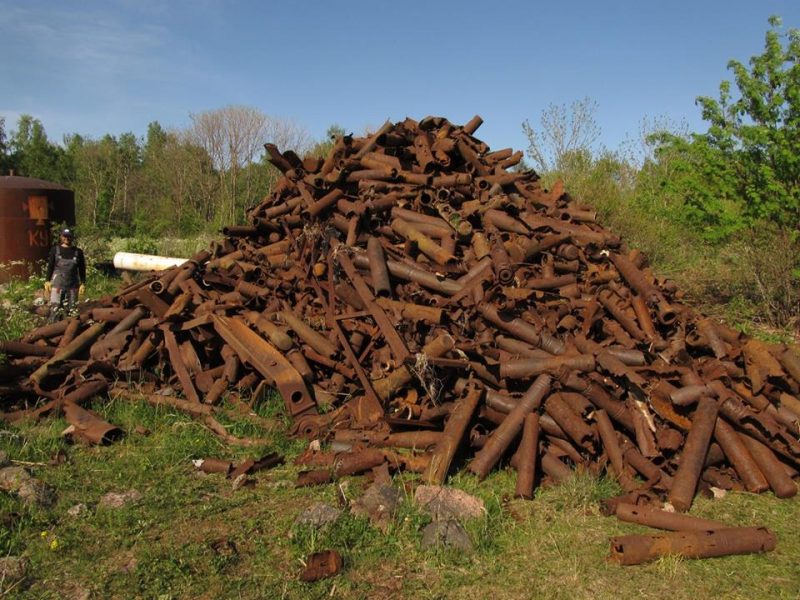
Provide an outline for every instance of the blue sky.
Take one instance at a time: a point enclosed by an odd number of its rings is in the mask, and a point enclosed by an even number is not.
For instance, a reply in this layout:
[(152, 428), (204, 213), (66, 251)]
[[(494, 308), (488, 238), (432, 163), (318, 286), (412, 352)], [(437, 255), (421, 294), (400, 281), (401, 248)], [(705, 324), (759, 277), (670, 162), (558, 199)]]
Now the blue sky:
[(635, 134), (642, 117), (666, 116), (698, 130), (703, 127), (694, 100), (697, 95), (715, 95), (730, 58), (742, 60), (761, 52), (769, 14), (781, 15), (785, 28), (800, 27), (800, 3), (796, 0), (633, 1), (481, 2), (379, 2), (255, 2), (216, 0), (102, 0), (85, 2), (0, 0), (0, 114), (12, 130), (19, 114), (30, 113), (42, 120), (52, 140), (72, 131), (93, 137), (130, 131), (142, 136), (153, 119), (168, 127), (186, 127), (190, 114), (231, 104), (253, 105), (270, 115), (292, 119), (318, 139), (333, 122), (357, 134), (386, 120), (437, 114), (461, 124), (477, 113), (486, 121), (477, 134), (494, 148), (528, 146), (520, 125), (525, 118), (535, 122), (548, 103), (568, 103), (587, 96), (598, 102), (597, 118), (605, 146), (615, 149), (627, 136)]

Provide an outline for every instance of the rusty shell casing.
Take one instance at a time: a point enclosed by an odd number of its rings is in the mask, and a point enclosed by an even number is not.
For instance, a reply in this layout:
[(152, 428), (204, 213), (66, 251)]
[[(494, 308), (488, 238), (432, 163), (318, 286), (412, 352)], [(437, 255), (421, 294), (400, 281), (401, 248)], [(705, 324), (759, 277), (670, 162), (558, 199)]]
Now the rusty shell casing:
[(491, 248), (490, 255), (496, 279), (500, 284), (508, 286), (514, 281), (515, 269), (512, 267), (511, 260), (500, 237), (495, 235), (491, 242)]
[(517, 453), (518, 460), (517, 465), (517, 477), (515, 489), (515, 496), (519, 498), (532, 499), (537, 461), (539, 433), (539, 414), (530, 412), (525, 418), (522, 437)]
[[(448, 295), (452, 295), (456, 294), (462, 290), (462, 286), (452, 280), (438, 277), (428, 271), (399, 262), (391, 260), (387, 260), (387, 266), (391, 275), (405, 281), (411, 281), (417, 283), (421, 286), (434, 291)], [(353, 264), (361, 268), (369, 268), (369, 263), (368, 258), (364, 255), (357, 254), (353, 258)]]
[(444, 314), (442, 308), (396, 301), (386, 298), (379, 298), (375, 301), (382, 309), (395, 311), (401, 315), (404, 319), (415, 321), (422, 321), (434, 325), (438, 325), (443, 322)]
[[(529, 343), (537, 347), (543, 348), (543, 337), (538, 329), (523, 319), (516, 317), (505, 317), (500, 315), (496, 308), (490, 304), (484, 303), (478, 306), (478, 310), (484, 318), (513, 336)], [(560, 341), (555, 340), (556, 343), (550, 345), (546, 350), (552, 354), (562, 355), (567, 349)]]
[(490, 225), (495, 227), (500, 230), (522, 235), (526, 235), (529, 231), (527, 227), (520, 221), (516, 219), (507, 213), (496, 209), (488, 209), (483, 214), (484, 221)]
[(483, 395), (483, 387), (474, 385), (469, 388), (464, 396), (458, 400), (448, 419), (441, 437), (431, 453), (431, 459), (424, 476), (425, 481), (433, 485), (441, 485), (445, 481), (453, 459), (458, 449), (461, 445), (474, 414)]
[(61, 338), (58, 343), (58, 349), (62, 348), (68, 345), (75, 337), (80, 329), (81, 323), (80, 319), (76, 318), (68, 320), (68, 325)]
[(353, 443), (366, 443), (379, 447), (406, 448), (420, 450), (426, 450), (433, 447), (441, 441), (443, 433), (438, 431), (422, 430), (417, 430), (388, 433), (379, 431), (342, 429), (334, 431), (334, 439), (337, 441)]
[(669, 397), (673, 404), (680, 406), (688, 406), (698, 401), (701, 397), (710, 395), (710, 389), (704, 384), (697, 385), (688, 385), (681, 388), (674, 389), (669, 393)]
[(658, 529), (673, 531), (706, 531), (730, 528), (730, 526), (721, 522), (658, 509), (650, 506), (642, 506), (626, 503), (618, 503), (616, 507), (615, 515), (619, 520), (638, 524)]
[(606, 389), (601, 385), (591, 380), (587, 381), (579, 377), (573, 370), (558, 379), (567, 388), (579, 392), (589, 399), (596, 406), (605, 410), (612, 419), (622, 425), (632, 433), (635, 429), (635, 425), (630, 413), (624, 403), (612, 397)]
[(122, 436), (123, 433), (121, 429), (101, 419), (94, 414), (86, 410), (74, 403), (70, 402), (64, 404), (63, 409), (65, 419), (70, 425), (72, 430), (69, 433), (72, 437), (77, 438), (87, 443), (96, 444), (106, 444)]
[(659, 337), (657, 333), (649, 310), (643, 296), (638, 294), (631, 295), (631, 304), (637, 319), (639, 326), (648, 340), (655, 340)]
[(602, 444), (611, 464), (614, 474), (617, 478), (621, 477), (625, 471), (622, 451), (614, 428), (606, 411), (602, 409), (597, 409), (593, 415), (597, 424), (597, 428)]
[(477, 129), (482, 125), (483, 119), (478, 115), (474, 115), (467, 123), (462, 126), (462, 131), (470, 135), (474, 134)]
[(780, 498), (787, 498), (795, 496), (798, 490), (797, 486), (786, 471), (783, 465), (777, 458), (770, 448), (759, 441), (752, 438), (744, 434), (739, 434), (740, 438), (763, 474), (776, 496)]
[(95, 321), (112, 322), (119, 322), (129, 315), (132, 311), (132, 309), (117, 307), (107, 307), (105, 308), (96, 308), (91, 311), (91, 316)]
[[(373, 387), (377, 395), (384, 400), (388, 399), (396, 392), (411, 381), (413, 377), (411, 372), (407, 366), (402, 365), (384, 377), (373, 382)], [(455, 347), (455, 341), (450, 335), (445, 333), (439, 336), (424, 346), (421, 353), (428, 358), (438, 358)]]
[(715, 427), (714, 436), (722, 450), (734, 468), (749, 492), (760, 493), (769, 489), (769, 484), (742, 440), (733, 428), (722, 418), (718, 418)]
[(58, 350), (55, 346), (45, 346), (31, 343), (11, 341), (0, 341), (0, 354), (6, 354), (10, 356), (29, 356), (52, 357)]
[(563, 482), (569, 479), (572, 475), (571, 469), (554, 454), (552, 448), (547, 451), (542, 453), (541, 458), (541, 466), (543, 473), (557, 483)]
[(529, 358), (508, 360), (500, 364), (500, 376), (515, 379), (523, 379), (545, 373), (556, 373), (561, 367), (581, 372), (595, 370), (595, 357), (591, 354), (570, 356), (562, 356), (547, 358)]
[(124, 365), (120, 365), (121, 370), (130, 371), (141, 368), (144, 362), (155, 350), (157, 346), (152, 332), (130, 356)]
[(796, 383), (800, 384), (800, 356), (790, 348), (785, 348), (783, 352), (778, 355), (778, 358), (780, 363), (788, 374), (794, 379)]
[(601, 304), (608, 312), (625, 330), (629, 334), (636, 340), (643, 341), (646, 336), (636, 323), (634, 319), (623, 310), (615, 300), (610, 292), (604, 291), (599, 294), (599, 300)]
[(572, 274), (568, 274), (559, 276), (543, 278), (534, 278), (526, 280), (525, 284), (525, 288), (536, 290), (546, 290), (557, 289), (566, 286), (575, 284), (577, 280), (576, 276)]
[(670, 554), (690, 558), (704, 558), (772, 551), (776, 546), (776, 536), (764, 527), (751, 527), (749, 528), (733, 528), (708, 531), (683, 531), (654, 535), (630, 535), (611, 538), (611, 552), (608, 560), (624, 565), (634, 565), (652, 561)]
[(390, 277), (383, 250), (379, 239), (374, 236), (370, 236), (367, 245), (367, 250), (374, 293), (376, 297), (390, 297), (392, 292)]
[(708, 318), (700, 319), (696, 324), (697, 330), (705, 339), (717, 358), (724, 358), (727, 354), (727, 349), (717, 330), (716, 326), (712, 319)]
[(338, 353), (338, 347), (327, 338), (313, 329), (291, 311), (285, 310), (278, 313), (280, 317), (304, 342), (310, 346), (317, 352), (330, 359), (335, 358)]
[(254, 311), (248, 311), (243, 314), (244, 318), (261, 333), (267, 336), (270, 342), (283, 352), (287, 352), (293, 348), (294, 343), (291, 337), (283, 330), (262, 315)]
[(545, 411), (553, 418), (561, 429), (579, 446), (588, 449), (592, 447), (594, 438), (594, 434), (592, 430), (586, 423), (581, 416), (575, 413), (563, 399), (560, 393), (554, 393), (549, 396), (544, 404)]
[(472, 237), (471, 242), (472, 248), (476, 259), (480, 260), (489, 255), (491, 251), (491, 246), (488, 240), (484, 234), (480, 232), (475, 232)]
[(49, 339), (55, 337), (64, 333), (68, 326), (69, 320), (65, 319), (60, 321), (42, 326), (35, 329), (23, 337), (21, 341), (28, 343), (32, 343), (44, 339)]
[(642, 455), (638, 448), (629, 441), (623, 438), (622, 450), (625, 461), (646, 479), (660, 484), (662, 488), (668, 488), (672, 486), (673, 478), (648, 459)]
[(613, 252), (608, 256), (617, 270), (629, 285), (640, 295), (641, 295), (647, 304), (652, 304), (656, 302), (661, 298), (661, 294), (657, 287), (649, 281), (645, 274), (626, 256)]
[(216, 458), (208, 458), (206, 459), (202, 459), (199, 463), (198, 469), (206, 473), (224, 473), (227, 477), (233, 469), (233, 462)]
[(717, 417), (718, 407), (716, 401), (707, 397), (699, 399), (697, 408), (693, 416), (692, 423), (681, 454), (680, 463), (668, 495), (669, 501), (678, 511), (685, 512), (691, 507), (697, 486), (703, 467)]
[(101, 336), (105, 327), (105, 323), (100, 322), (90, 326), (69, 344), (57, 352), (46, 362), (30, 375), (30, 380), (38, 385), (43, 381), (55, 364), (68, 360), (76, 356), (89, 346)]
[(488, 473), (497, 463), (502, 455), (519, 432), (523, 425), (525, 417), (539, 406), (550, 390), (551, 380), (550, 375), (542, 374), (535, 380), (526, 393), (489, 438), (484, 446), (475, 456), (468, 468), (481, 479), (485, 478)]
[(343, 196), (343, 191), (339, 188), (335, 188), (329, 192), (305, 209), (308, 215), (315, 218), (319, 216), (322, 212), (336, 204)]
[(394, 219), (391, 224), (392, 230), (411, 242), (415, 243), (421, 252), (440, 265), (445, 265), (455, 261), (455, 256), (447, 251), (429, 237), (417, 229), (412, 223), (399, 219)]
[(214, 315), (213, 320), (214, 328), (239, 356), (242, 361), (248, 363), (278, 389), (290, 414), (296, 416), (311, 410), (315, 405), (301, 376), (286, 358), (274, 347), (246, 326), (246, 324), (233, 318)]
[(387, 460), (383, 450), (368, 448), (358, 451), (352, 452), (348, 452), (337, 454), (334, 464), (334, 475), (337, 477), (359, 474), (378, 466), (382, 464)]
[(131, 330), (137, 323), (147, 315), (147, 311), (142, 307), (137, 307), (131, 311), (128, 315), (121, 320), (109, 331), (107, 335), (111, 336)]

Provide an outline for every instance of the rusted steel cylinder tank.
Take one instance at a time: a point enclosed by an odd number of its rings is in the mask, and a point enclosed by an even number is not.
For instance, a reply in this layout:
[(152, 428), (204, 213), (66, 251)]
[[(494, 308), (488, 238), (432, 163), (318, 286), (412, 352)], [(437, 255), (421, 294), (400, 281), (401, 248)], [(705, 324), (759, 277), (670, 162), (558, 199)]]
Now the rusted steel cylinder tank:
[(59, 184), (43, 180), (12, 175), (0, 176), (0, 282), (5, 282), (16, 276), (26, 277), (37, 269), (37, 262), (47, 259), (51, 242), (50, 233), (51, 223), (65, 223), (71, 226), (75, 224), (75, 204), (73, 192)]

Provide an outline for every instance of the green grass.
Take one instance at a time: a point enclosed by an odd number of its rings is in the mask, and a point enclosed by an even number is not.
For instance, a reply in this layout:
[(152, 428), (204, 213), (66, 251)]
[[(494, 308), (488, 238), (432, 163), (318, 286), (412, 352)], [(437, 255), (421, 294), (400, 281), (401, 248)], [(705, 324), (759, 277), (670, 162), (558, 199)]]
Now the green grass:
[[(414, 475), (397, 476), (394, 484), (409, 491), (386, 534), (346, 512), (336, 522), (319, 531), (294, 524), (302, 509), (317, 501), (338, 504), (335, 484), (297, 490), (292, 485), (299, 469), (290, 460), (302, 451), (302, 444), (288, 440), (279, 428), (264, 449), (237, 450), (224, 445), (200, 424), (170, 410), (138, 402), (116, 401), (95, 406), (102, 414), (128, 432), (124, 439), (109, 447), (68, 446), (59, 435), (65, 424), (60, 418), (3, 427), (0, 447), (16, 460), (43, 464), (58, 450), (66, 451), (69, 460), (61, 466), (33, 465), (33, 474), (57, 488), (59, 501), (52, 509), (32, 508), (7, 495), (0, 495), (0, 515), (14, 514), (14, 525), (0, 532), (0, 553), (26, 556), (31, 562), (30, 580), (10, 592), (9, 598), (61, 598), (84, 589), (101, 598), (249, 598), (272, 597), (301, 598), (464, 598), (664, 598), (793, 598), (800, 594), (800, 544), (794, 527), (800, 517), (800, 500), (779, 501), (770, 494), (731, 493), (716, 502), (699, 498), (691, 513), (737, 525), (764, 524), (778, 534), (778, 548), (771, 554), (692, 561), (670, 557), (646, 566), (623, 568), (606, 562), (609, 536), (646, 530), (599, 514), (598, 501), (619, 492), (614, 483), (580, 474), (561, 486), (540, 490), (533, 502), (509, 500), (515, 483), (512, 471), (499, 470), (482, 482), (461, 472), (450, 483), (485, 500), (487, 516), (466, 523), (476, 549), (468, 555), (443, 549), (428, 551), (421, 549), (421, 528), (430, 520), (410, 502)], [(210, 456), (237, 459), (273, 449), (288, 453), (288, 464), (256, 475), (256, 487), (232, 491), (230, 482), (219, 475), (197, 475), (190, 460)], [(307, 553), (329, 548), (338, 549), (345, 559), (345, 572), (338, 577), (306, 585), (297, 579)], [(134, 488), (143, 494), (141, 502), (116, 510), (96, 507), (106, 492), (121, 492)], [(347, 498), (358, 497), (366, 484), (360, 477), (343, 481)], [(70, 517), (66, 511), (80, 501), (90, 508), (84, 516)], [(137, 424), (151, 429), (150, 436), (133, 433)], [(275, 411), (272, 398), (259, 410), (263, 414)]]
[[(737, 525), (765, 525), (778, 534), (778, 548), (770, 554), (692, 561), (669, 557), (648, 565), (623, 568), (606, 562), (610, 536), (647, 530), (599, 515), (598, 500), (618, 493), (615, 483), (580, 474), (561, 486), (539, 490), (533, 502), (511, 500), (515, 479), (511, 470), (497, 470), (481, 483), (465, 472), (456, 474), (449, 483), (485, 500), (487, 515), (465, 525), (476, 547), (471, 555), (445, 549), (422, 550), (421, 529), (431, 520), (410, 502), (417, 478), (409, 474), (397, 476), (394, 484), (407, 492), (398, 512), (385, 534), (372, 527), (367, 520), (344, 513), (335, 523), (319, 531), (295, 524), (296, 517), (313, 502), (338, 503), (336, 484), (296, 490), (293, 483), (299, 470), (290, 460), (303, 451), (303, 443), (286, 437), (287, 423), (280, 399), (270, 393), (257, 408), (258, 415), (280, 424), (268, 433), (247, 419), (220, 419), (237, 435), (268, 438), (265, 449), (237, 449), (223, 444), (202, 425), (170, 409), (122, 400), (95, 403), (93, 408), (126, 432), (124, 439), (108, 447), (71, 446), (60, 435), (67, 423), (53, 417), (37, 423), (0, 424), (0, 446), (13, 460), (28, 462), (35, 476), (54, 486), (59, 496), (54, 508), (28, 507), (17, 498), (0, 492), (0, 555), (24, 555), (31, 563), (28, 580), (10, 589), (0, 589), (0, 598), (71, 598), (88, 591), (92, 598), (423, 598), (662, 598), (694, 600), (707, 597), (746, 598), (796, 598), (800, 596), (800, 544), (795, 525), (800, 519), (800, 499), (780, 501), (769, 494), (732, 493), (717, 501), (698, 499), (691, 513)], [(256, 486), (235, 491), (223, 476), (196, 474), (190, 459), (208, 457), (239, 459), (274, 450), (286, 454), (287, 464), (256, 475)], [(0, 339), (19, 337), (36, 321), (23, 310), (41, 286), (41, 278), (7, 284), (2, 294)], [(297, 579), (307, 554), (330, 547), (342, 552), (346, 570), (336, 578), (305, 585)], [(134, 488), (143, 494), (141, 501), (118, 510), (97, 508), (102, 495)], [(89, 298), (111, 292), (117, 282), (92, 274)], [(341, 482), (347, 498), (360, 496), (366, 484), (361, 477)], [(89, 512), (76, 518), (66, 513), (76, 503), (86, 503)], [(58, 451), (67, 453), (67, 463), (49, 467), (48, 460)], [(150, 429), (150, 435), (136, 434), (136, 425)]]

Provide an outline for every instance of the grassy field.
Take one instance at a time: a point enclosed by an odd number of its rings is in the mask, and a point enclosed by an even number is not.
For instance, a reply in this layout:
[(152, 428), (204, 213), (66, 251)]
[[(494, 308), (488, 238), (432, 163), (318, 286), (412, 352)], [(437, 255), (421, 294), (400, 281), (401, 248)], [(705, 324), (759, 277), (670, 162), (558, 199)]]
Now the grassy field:
[[(271, 395), (256, 408), (259, 416), (276, 424), (268, 432), (246, 420), (226, 423), (236, 435), (268, 438), (267, 447), (238, 450), (225, 445), (199, 423), (171, 410), (125, 400), (97, 402), (93, 408), (126, 432), (124, 439), (108, 447), (70, 446), (60, 435), (67, 423), (53, 417), (37, 423), (0, 424), (0, 449), (56, 489), (58, 500), (50, 509), (26, 505), (17, 497), (0, 492), (0, 555), (23, 556), (30, 562), (26, 580), (0, 582), (0, 598), (495, 598), (687, 598), (800, 598), (800, 544), (796, 525), (800, 520), (800, 499), (781, 501), (768, 494), (731, 493), (718, 500), (699, 499), (691, 513), (737, 525), (766, 525), (778, 535), (778, 548), (770, 554), (692, 561), (670, 557), (645, 566), (624, 568), (606, 562), (610, 536), (646, 530), (600, 515), (597, 501), (620, 492), (614, 483), (577, 474), (568, 484), (540, 490), (532, 502), (510, 500), (515, 479), (512, 470), (497, 470), (483, 483), (462, 472), (449, 483), (485, 500), (487, 516), (465, 524), (475, 546), (474, 553), (422, 549), (421, 530), (429, 520), (411, 501), (417, 480), (413, 475), (396, 476), (393, 484), (404, 491), (404, 502), (385, 533), (374, 528), (367, 520), (344, 512), (336, 522), (319, 531), (294, 524), (299, 513), (315, 502), (339, 503), (339, 487), (350, 501), (360, 495), (366, 485), (363, 478), (349, 478), (335, 484), (295, 490), (293, 483), (299, 470), (291, 460), (304, 450), (304, 443), (287, 439), (281, 400)], [(190, 460), (209, 457), (238, 459), (257, 456), (274, 450), (286, 455), (287, 464), (255, 475), (255, 487), (235, 490), (224, 476), (197, 474)], [(4, 287), (0, 309), (0, 339), (18, 337), (36, 320), (24, 310), (41, 282), (37, 279)], [(346, 560), (342, 575), (308, 585), (298, 580), (303, 560), (311, 551), (336, 548)], [(117, 510), (97, 505), (104, 494), (131, 490), (141, 493), (141, 499)], [(115, 283), (95, 276), (89, 294), (97, 298)], [(47, 463), (60, 450), (67, 455), (66, 463), (53, 467)], [(72, 517), (68, 510), (81, 502), (88, 510)]]
[[(614, 483), (578, 474), (567, 484), (540, 491), (532, 502), (508, 501), (515, 480), (511, 470), (496, 471), (483, 483), (460, 473), (450, 483), (485, 500), (487, 515), (466, 524), (476, 548), (472, 554), (422, 550), (420, 529), (429, 521), (411, 502), (414, 476), (395, 477), (395, 485), (407, 491), (404, 503), (385, 534), (372, 527), (366, 519), (345, 514), (321, 531), (294, 524), (302, 509), (321, 500), (337, 506), (336, 484), (300, 489), (292, 487), (299, 468), (290, 463), (256, 475), (256, 486), (233, 491), (230, 479), (196, 473), (190, 459), (212, 456), (238, 458), (276, 449), (291, 459), (303, 449), (302, 443), (290, 441), (276, 428), (269, 447), (234, 453), (201, 425), (181, 415), (142, 403), (117, 400), (97, 407), (112, 422), (121, 425), (128, 435), (114, 446), (85, 448), (67, 445), (59, 435), (66, 423), (58, 419), (3, 428), (0, 447), (16, 460), (31, 464), (32, 473), (57, 489), (58, 501), (51, 509), (29, 507), (13, 496), (0, 495), (0, 513), (6, 525), (0, 534), (0, 552), (29, 558), (29, 580), (4, 591), (4, 597), (37, 598), (360, 598), (602, 598), (797, 598), (800, 594), (800, 543), (795, 526), (800, 518), (800, 500), (781, 501), (770, 495), (731, 493), (718, 500), (699, 499), (692, 513), (738, 525), (763, 524), (777, 533), (779, 547), (771, 554), (691, 561), (671, 557), (640, 567), (622, 567), (606, 563), (609, 536), (645, 530), (598, 514), (598, 499), (617, 493)], [(310, 552), (330, 548), (339, 549), (345, 560), (345, 571), (337, 577), (308, 585), (297, 581), (302, 559)], [(133, 489), (143, 494), (140, 500), (118, 510), (96, 506), (103, 494)], [(353, 478), (340, 482), (349, 500), (360, 495), (364, 480)], [(271, 397), (258, 411), (279, 421), (280, 401)], [(46, 462), (60, 449), (68, 455), (67, 463), (49, 467)], [(258, 433), (257, 428), (242, 421), (233, 430), (242, 435)], [(68, 510), (80, 502), (89, 508), (81, 516), (69, 516)], [(133, 432), (137, 425), (150, 429), (149, 436)]]

